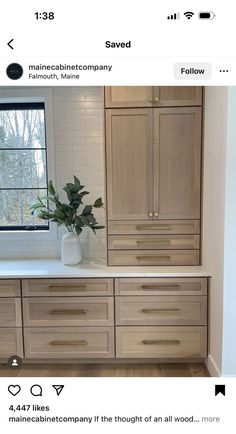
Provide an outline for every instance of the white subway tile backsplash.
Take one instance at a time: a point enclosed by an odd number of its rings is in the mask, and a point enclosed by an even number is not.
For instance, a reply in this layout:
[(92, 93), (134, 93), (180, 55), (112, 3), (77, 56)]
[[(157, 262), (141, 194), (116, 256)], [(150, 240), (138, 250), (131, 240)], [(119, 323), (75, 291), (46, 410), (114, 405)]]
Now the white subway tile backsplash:
[[(104, 201), (105, 191), (104, 138), (104, 96), (102, 87), (56, 87), (52, 89), (53, 101), (54, 133), (55, 167), (57, 189), (61, 191), (62, 187), (68, 182), (72, 181), (73, 175), (77, 175), (81, 181), (91, 193), (89, 197), (84, 199), (84, 204), (94, 202), (97, 197), (102, 197)], [(58, 232), (59, 236), (58, 240), (42, 241), (44, 242), (27, 241), (1, 242), (1, 248), (0, 257), (9, 258), (20, 258), (59, 257), (61, 237), (64, 232), (63, 228), (59, 228)], [(101, 259), (106, 257), (106, 229), (97, 232), (96, 237), (91, 230), (87, 229), (81, 235), (82, 248), (84, 257), (89, 258), (97, 258)], [(99, 209), (94, 212), (100, 224), (105, 225), (105, 209)], [(60, 198), (65, 197), (64, 192)]]

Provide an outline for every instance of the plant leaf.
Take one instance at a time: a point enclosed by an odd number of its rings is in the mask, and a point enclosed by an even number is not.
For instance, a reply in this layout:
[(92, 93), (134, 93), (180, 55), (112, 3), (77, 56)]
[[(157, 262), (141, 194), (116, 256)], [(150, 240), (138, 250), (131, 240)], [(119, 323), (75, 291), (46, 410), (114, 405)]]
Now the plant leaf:
[(56, 192), (53, 185), (52, 181), (51, 179), (48, 183), (48, 192), (54, 196)]
[(77, 235), (80, 235), (82, 231), (82, 228), (81, 227), (76, 225), (75, 228), (75, 232), (76, 230)]
[(97, 199), (94, 203), (93, 207), (98, 208), (100, 208), (104, 206), (103, 201), (102, 203), (102, 198), (101, 197)]
[(92, 205), (86, 205), (83, 210), (82, 214), (85, 216), (90, 215), (92, 211)]

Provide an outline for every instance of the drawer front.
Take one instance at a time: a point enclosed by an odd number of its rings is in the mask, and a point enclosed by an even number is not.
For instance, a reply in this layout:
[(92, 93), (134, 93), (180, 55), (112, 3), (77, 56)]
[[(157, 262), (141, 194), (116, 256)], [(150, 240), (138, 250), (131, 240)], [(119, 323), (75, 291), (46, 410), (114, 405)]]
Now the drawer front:
[(25, 356), (28, 358), (63, 358), (67, 359), (76, 358), (103, 358), (114, 357), (114, 329), (111, 327), (76, 327), (46, 328), (43, 327), (39, 328), (24, 328), (25, 348)]
[(148, 296), (150, 297), (139, 296), (128, 297), (122, 296), (116, 296), (116, 324), (119, 325), (207, 325), (207, 296)]
[(199, 235), (136, 235), (109, 235), (108, 238), (108, 248), (112, 250), (121, 249), (185, 249), (199, 249)]
[(136, 235), (155, 234), (200, 234), (200, 220), (145, 220), (143, 221), (130, 222), (114, 221), (110, 221), (108, 224), (108, 235), (127, 235), (138, 234)]
[(20, 328), (0, 328), (0, 357), (8, 358), (13, 355), (17, 355), (21, 357), (23, 357), (23, 352), (22, 333), (22, 329)]
[(20, 298), (1, 298), (0, 301), (0, 327), (21, 327), (22, 323), (21, 314), (21, 302)]
[(65, 296), (92, 295), (90, 296), (109, 295), (113, 294), (113, 279), (61, 279), (31, 279), (23, 280), (22, 292), (24, 296)]
[(82, 325), (86, 326), (113, 325), (114, 321), (113, 297), (71, 297), (67, 298), (63, 297), (33, 298), (23, 298), (24, 326), (78, 326)]
[(115, 279), (115, 291), (117, 295), (161, 295), (207, 295), (207, 278), (190, 277), (192, 278), (127, 278)]
[(154, 250), (109, 250), (108, 253), (108, 265), (112, 266), (141, 265), (154, 265), (152, 266), (161, 265), (199, 265), (199, 250), (159, 250), (158, 252)]
[(152, 326), (148, 327), (116, 327), (116, 336), (117, 350), (116, 354), (117, 358), (196, 358), (205, 357), (207, 354), (207, 328), (199, 326), (188, 327), (186, 326)]
[(4, 280), (5, 279), (0, 279), (0, 297), (19, 297), (21, 296), (20, 285), (20, 280), (12, 280), (8, 279)]

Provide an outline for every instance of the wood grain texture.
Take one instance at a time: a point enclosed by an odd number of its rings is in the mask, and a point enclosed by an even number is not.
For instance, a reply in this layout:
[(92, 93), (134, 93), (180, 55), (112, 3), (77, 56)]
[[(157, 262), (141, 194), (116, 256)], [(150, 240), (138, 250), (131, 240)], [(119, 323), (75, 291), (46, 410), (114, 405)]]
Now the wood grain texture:
[(80, 296), (113, 295), (113, 279), (93, 278), (91, 279), (87, 278), (69, 279), (61, 278), (59, 279), (23, 279), (22, 284), (22, 292), (23, 296), (48, 296), (46, 297), (55, 296)]
[(134, 234), (138, 235), (149, 234), (169, 235), (174, 234), (200, 234), (200, 220), (161, 220), (163, 221), (155, 220), (148, 221), (146, 220), (142, 220), (138, 221), (108, 221), (108, 235), (123, 235)]
[(149, 86), (111, 86), (109, 87), (105, 87), (105, 105), (107, 108), (112, 107), (138, 107), (153, 106), (153, 87)]
[(202, 104), (202, 87), (194, 86), (161, 86), (154, 88), (154, 101), (156, 106), (193, 106)]
[(199, 265), (199, 250), (148, 250), (108, 250), (108, 265), (113, 266), (120, 266), (133, 265), (135, 266), (148, 265)]
[(184, 249), (199, 249), (200, 245), (199, 235), (115, 235), (111, 236), (111, 234), (108, 238), (108, 247), (110, 250), (129, 249), (154, 249), (158, 250), (163, 249)]
[(115, 293), (118, 295), (183, 295), (207, 295), (207, 278), (192, 277), (190, 278), (119, 278), (115, 279)]
[(132, 107), (153, 107), (158, 106), (162, 107), (169, 106), (193, 106), (202, 104), (202, 87), (196, 86), (119, 86), (111, 86), (109, 87), (105, 87), (105, 105), (107, 108), (114, 107)]
[(206, 367), (203, 363), (152, 363), (148, 364), (143, 363), (139, 364), (117, 364), (113, 365), (109, 364), (72, 364), (68, 365), (55, 363), (49, 365), (31, 364), (25, 365), (19, 369), (12, 369), (3, 364), (0, 367), (0, 377), (210, 377)]
[(23, 352), (22, 333), (22, 329), (20, 328), (0, 328), (0, 358), (2, 357), (6, 357), (8, 358), (13, 355), (17, 355), (21, 357), (23, 357)]
[(20, 298), (1, 298), (0, 301), (0, 327), (21, 327), (22, 323), (21, 306), (21, 302)]
[(141, 357), (150, 358), (166, 358), (171, 357), (175, 358), (180, 357), (184, 358), (189, 357), (206, 357), (207, 353), (207, 328), (204, 326), (135, 326), (118, 326), (116, 329), (116, 358), (137, 358)]
[(207, 296), (147, 296), (116, 296), (116, 324), (119, 325), (207, 325)]
[(200, 197), (201, 175), (201, 107), (178, 107), (176, 108), (154, 109), (154, 211), (157, 211), (161, 219), (200, 219)]
[(36, 327), (32, 328), (24, 327), (25, 356), (28, 358), (48, 358), (55, 359), (64, 358), (68, 359), (79, 358), (105, 358), (114, 357), (114, 328), (110, 327)]
[(23, 301), (24, 326), (46, 326), (50, 327), (61, 326), (106, 326), (114, 324), (114, 316), (113, 297), (41, 297), (39, 298), (33, 297), (31, 298), (24, 298)]
[(152, 116), (152, 109), (118, 109), (106, 110), (106, 139), (107, 185), (108, 215), (108, 220), (133, 220), (148, 219), (149, 212), (153, 211), (153, 172), (152, 168), (153, 160), (153, 139)]
[(0, 279), (0, 298), (3, 297), (19, 297), (21, 296), (20, 285), (20, 280), (6, 279)]

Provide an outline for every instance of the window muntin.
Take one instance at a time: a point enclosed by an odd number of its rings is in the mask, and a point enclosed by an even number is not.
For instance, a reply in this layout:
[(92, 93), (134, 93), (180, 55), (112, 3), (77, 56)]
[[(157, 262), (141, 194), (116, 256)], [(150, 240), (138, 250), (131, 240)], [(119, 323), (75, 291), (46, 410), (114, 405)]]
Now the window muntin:
[(38, 219), (36, 215), (31, 215), (30, 208), (31, 204), (36, 201), (38, 196), (42, 197), (47, 195), (47, 156), (45, 134), (45, 112), (44, 103), (39, 102), (35, 103), (8, 103), (0, 104), (0, 230), (20, 230), (49, 229), (48, 223)]

